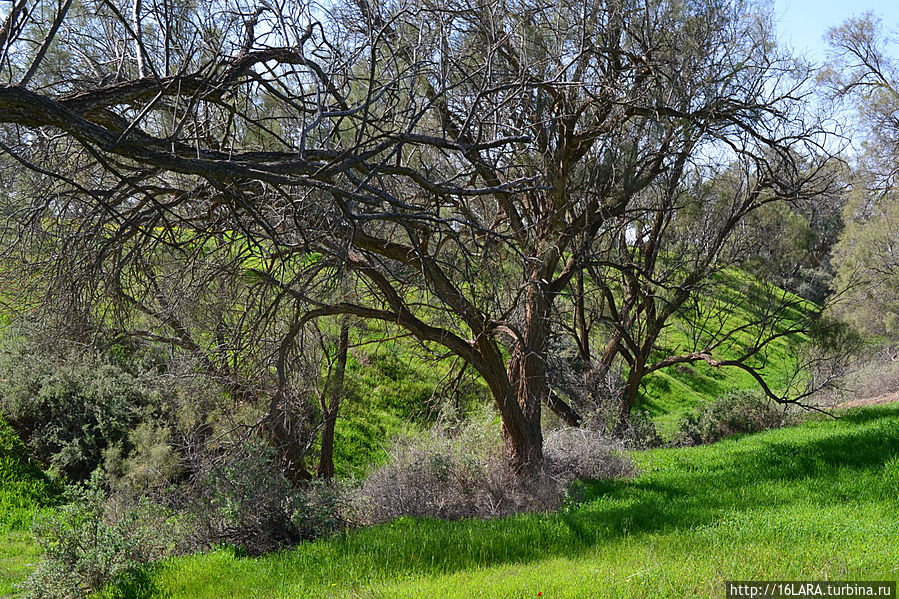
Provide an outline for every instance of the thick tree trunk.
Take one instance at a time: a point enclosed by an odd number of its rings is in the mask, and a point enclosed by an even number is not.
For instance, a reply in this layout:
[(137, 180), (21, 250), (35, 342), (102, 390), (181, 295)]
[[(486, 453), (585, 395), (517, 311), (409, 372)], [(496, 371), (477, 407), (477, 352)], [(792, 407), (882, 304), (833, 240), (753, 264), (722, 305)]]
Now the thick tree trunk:
[(529, 290), (525, 314), (522, 326), (522, 337), (510, 358), (507, 371), (508, 379), (521, 415), (521, 424), (513, 428), (504, 420), (503, 425), (504, 446), (511, 464), (515, 471), (524, 475), (534, 473), (543, 466), (543, 441), (541, 425), (541, 406), (550, 400), (550, 390), (546, 367), (546, 352), (550, 331), (548, 315), (550, 303), (545, 282), (533, 279)]
[(320, 453), (316, 476), (329, 481), (334, 475), (333, 451), (334, 447), (334, 433), (340, 405), (345, 391), (345, 374), (348, 350), (349, 323), (345, 317), (341, 323), (340, 335), (338, 345), (338, 352), (334, 370), (327, 394), (328, 400), (322, 404), (323, 424)]
[(519, 362), (514, 356), (510, 362), (510, 372), (506, 371), (502, 356), (494, 340), (480, 340), (478, 344), (485, 359), (478, 364), (478, 370), (489, 387), (501, 416), (504, 455), (513, 473), (524, 474), (539, 469), (542, 463), (542, 435), (539, 424), (539, 401), (535, 416), (534, 409), (528, 406), (529, 402), (527, 396), (519, 397), (522, 387), (518, 382), (518, 370), (517, 365), (513, 370), (512, 365)]

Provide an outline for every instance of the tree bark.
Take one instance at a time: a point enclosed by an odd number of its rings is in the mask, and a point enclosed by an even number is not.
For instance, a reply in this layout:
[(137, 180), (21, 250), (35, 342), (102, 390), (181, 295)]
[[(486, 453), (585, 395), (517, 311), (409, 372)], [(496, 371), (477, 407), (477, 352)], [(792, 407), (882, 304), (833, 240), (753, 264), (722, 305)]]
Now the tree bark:
[(326, 480), (333, 478), (335, 471), (333, 457), (335, 428), (340, 406), (345, 390), (345, 372), (347, 363), (349, 326), (348, 320), (345, 316), (341, 321), (337, 358), (333, 375), (327, 394), (329, 398), (327, 402), (322, 401), (323, 423), (319, 461), (316, 473), (317, 477)]

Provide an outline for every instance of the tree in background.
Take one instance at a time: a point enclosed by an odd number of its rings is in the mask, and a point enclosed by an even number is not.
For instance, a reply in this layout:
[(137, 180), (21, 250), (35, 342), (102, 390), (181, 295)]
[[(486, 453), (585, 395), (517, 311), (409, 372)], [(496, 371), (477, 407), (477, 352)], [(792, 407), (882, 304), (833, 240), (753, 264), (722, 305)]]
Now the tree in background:
[(842, 315), (860, 330), (879, 337), (894, 345), (899, 339), (899, 197), (897, 193), (897, 176), (899, 172), (899, 62), (889, 54), (890, 42), (879, 23), (870, 13), (830, 30), (831, 63), (823, 76), (834, 98), (844, 102), (856, 113), (855, 128), (864, 140), (856, 164), (852, 190), (845, 211), (845, 228), (835, 249), (837, 272), (836, 288), (847, 294)]

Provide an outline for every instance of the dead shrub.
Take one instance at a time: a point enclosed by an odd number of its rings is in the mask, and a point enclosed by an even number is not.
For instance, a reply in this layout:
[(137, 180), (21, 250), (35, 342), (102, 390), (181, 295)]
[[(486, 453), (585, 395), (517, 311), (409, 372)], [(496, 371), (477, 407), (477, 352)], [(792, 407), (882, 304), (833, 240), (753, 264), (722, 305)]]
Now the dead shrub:
[(363, 520), (368, 523), (386, 521), (399, 516), (433, 517), (450, 520), (469, 517), (494, 518), (517, 513), (556, 510), (565, 499), (568, 486), (576, 480), (590, 478), (621, 478), (633, 474), (633, 467), (623, 452), (623, 446), (595, 432), (581, 429), (563, 429), (547, 435), (544, 445), (544, 465), (539, 472), (524, 476), (511, 473), (502, 457), (499, 442), (484, 448), (483, 443), (473, 443), (464, 432), (435, 430), (424, 436), (400, 438), (393, 446), (387, 464), (374, 470), (362, 483), (357, 499)]

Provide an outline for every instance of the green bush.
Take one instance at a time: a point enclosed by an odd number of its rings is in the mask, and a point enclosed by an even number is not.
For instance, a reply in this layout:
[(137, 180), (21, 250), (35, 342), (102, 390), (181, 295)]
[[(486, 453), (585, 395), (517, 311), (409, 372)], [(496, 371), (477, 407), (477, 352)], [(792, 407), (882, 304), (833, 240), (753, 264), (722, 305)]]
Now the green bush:
[(258, 555), (306, 540), (331, 534), (345, 527), (344, 509), (346, 497), (341, 488), (318, 483), (297, 488), (286, 479), (271, 447), (258, 443), (249, 443), (234, 448), (225, 456), (208, 456), (192, 467), (196, 474), (191, 482), (184, 485), (180, 492), (187, 497), (181, 508), (190, 520), (190, 544), (199, 549), (223, 545), (238, 547), (247, 554)]
[(693, 413), (681, 419), (673, 444), (684, 446), (713, 443), (734, 434), (749, 433), (781, 427), (796, 419), (783, 409), (775, 405), (760, 393), (755, 391), (733, 391), (704, 404)]
[(158, 403), (154, 392), (141, 382), (140, 377), (126, 370), (121, 364), (94, 354), (51, 353), (23, 339), (7, 337), (0, 351), (0, 412), (24, 440), (35, 458), (73, 480), (85, 480), (100, 463), (104, 449), (125, 437), (141, 419), (152, 405)]
[(136, 570), (140, 565), (175, 553), (178, 534), (174, 529), (174, 521), (160, 507), (146, 501), (127, 506), (117, 506), (108, 500), (100, 482), (100, 474), (95, 474), (86, 485), (67, 487), (65, 505), (53, 511), (39, 515), (35, 521), (32, 531), (44, 554), (43, 559), (22, 586), (26, 596), (37, 599), (85, 597)]

